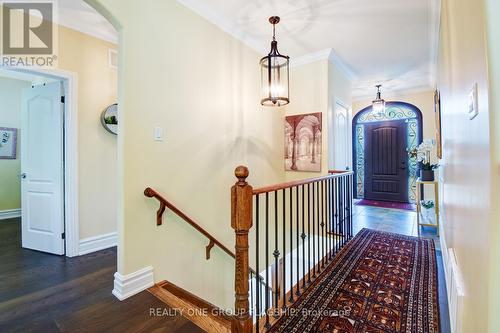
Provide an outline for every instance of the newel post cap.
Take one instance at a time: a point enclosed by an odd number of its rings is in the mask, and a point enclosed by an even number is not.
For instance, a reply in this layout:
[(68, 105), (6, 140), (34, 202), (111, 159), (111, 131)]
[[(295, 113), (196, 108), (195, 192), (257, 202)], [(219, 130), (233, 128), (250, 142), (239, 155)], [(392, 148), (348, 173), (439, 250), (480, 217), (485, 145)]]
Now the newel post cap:
[(242, 185), (245, 185), (246, 183), (246, 179), (249, 175), (249, 171), (247, 167), (243, 166), (239, 165), (241, 166), (236, 167), (235, 171), (235, 175), (238, 179), (238, 183)]

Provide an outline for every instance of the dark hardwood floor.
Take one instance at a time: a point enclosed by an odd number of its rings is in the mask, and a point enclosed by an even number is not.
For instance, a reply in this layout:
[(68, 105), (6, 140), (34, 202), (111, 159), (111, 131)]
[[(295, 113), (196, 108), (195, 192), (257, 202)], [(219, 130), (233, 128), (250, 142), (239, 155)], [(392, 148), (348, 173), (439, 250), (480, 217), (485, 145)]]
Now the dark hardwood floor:
[[(74, 258), (69, 258), (42, 253), (21, 248), (20, 219), (0, 220), (0, 332), (40, 332), (44, 333), (55, 332), (164, 332), (195, 333), (204, 331), (180, 315), (172, 316), (166, 305), (147, 292), (143, 292), (120, 303), (111, 293), (113, 286), (113, 275), (116, 270), (116, 249), (109, 249)], [(150, 317), (150, 308), (160, 308), (164, 316)]]

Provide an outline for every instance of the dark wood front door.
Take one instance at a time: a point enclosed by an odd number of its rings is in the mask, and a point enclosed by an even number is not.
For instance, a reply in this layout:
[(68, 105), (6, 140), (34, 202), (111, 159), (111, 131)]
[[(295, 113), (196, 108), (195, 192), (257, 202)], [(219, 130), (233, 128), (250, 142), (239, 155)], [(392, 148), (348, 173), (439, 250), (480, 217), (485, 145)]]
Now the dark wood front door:
[(372, 200), (403, 202), (408, 202), (408, 168), (407, 163), (408, 159), (407, 150), (407, 124), (403, 121), (389, 121), (387, 122), (374, 123), (365, 125), (365, 198)]

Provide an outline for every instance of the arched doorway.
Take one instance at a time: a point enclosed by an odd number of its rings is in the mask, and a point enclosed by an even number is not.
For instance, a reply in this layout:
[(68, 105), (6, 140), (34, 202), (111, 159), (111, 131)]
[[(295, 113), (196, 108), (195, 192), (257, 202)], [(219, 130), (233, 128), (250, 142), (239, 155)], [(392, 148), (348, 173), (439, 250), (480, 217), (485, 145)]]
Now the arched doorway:
[(355, 176), (354, 193), (355, 198), (386, 201), (415, 202), (416, 198), (416, 183), (418, 164), (416, 158), (412, 158), (406, 153), (417, 146), (423, 141), (422, 113), (416, 106), (403, 102), (386, 102), (386, 112), (382, 115), (375, 115), (372, 111), (372, 106), (368, 106), (356, 114), (353, 120), (353, 167)]

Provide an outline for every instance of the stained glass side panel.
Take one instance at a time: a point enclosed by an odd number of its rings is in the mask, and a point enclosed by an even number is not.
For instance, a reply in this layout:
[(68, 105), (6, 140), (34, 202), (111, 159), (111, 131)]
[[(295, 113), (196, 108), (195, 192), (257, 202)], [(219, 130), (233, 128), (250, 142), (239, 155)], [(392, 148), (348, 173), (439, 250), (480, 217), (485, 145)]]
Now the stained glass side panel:
[(355, 129), (355, 134), (356, 134), (355, 138), (356, 142), (355, 144), (356, 150), (356, 172), (357, 178), (356, 176), (357, 188), (357, 198), (364, 198), (364, 183), (365, 165), (364, 146), (365, 148), (364, 141), (364, 125), (358, 124)]
[[(416, 200), (416, 184), (418, 164), (416, 157), (412, 157), (408, 156), (409, 176), (408, 182), (409, 196), (409, 201), (415, 204)], [(407, 119), (407, 146), (408, 151), (412, 150), (418, 146), (418, 121), (415, 119)]]

